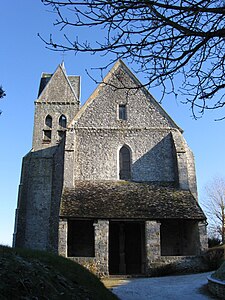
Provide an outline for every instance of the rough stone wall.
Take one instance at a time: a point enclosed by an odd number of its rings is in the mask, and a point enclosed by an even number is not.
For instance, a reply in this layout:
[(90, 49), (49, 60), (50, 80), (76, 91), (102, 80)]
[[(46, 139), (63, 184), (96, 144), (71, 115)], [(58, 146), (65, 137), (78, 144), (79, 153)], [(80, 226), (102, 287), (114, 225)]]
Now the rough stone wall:
[(148, 270), (148, 275), (153, 276), (172, 275), (170, 274), (179, 273), (183, 274), (186, 273), (190, 273), (207, 272), (208, 270), (208, 266), (203, 260), (201, 256), (164, 256), (157, 259), (151, 263), (151, 269)]
[(75, 157), (74, 168), (75, 180), (119, 180), (119, 149), (125, 144), (129, 146), (131, 150), (132, 162), (131, 170), (132, 174), (132, 180), (137, 181), (161, 181), (172, 182), (176, 180), (176, 171), (174, 157), (172, 154), (173, 150), (172, 142), (169, 130), (133, 129), (121, 130), (115, 129), (83, 129), (77, 128), (75, 134)]
[(22, 165), (22, 172), (17, 205), (14, 238), (14, 246), (31, 248), (35, 249), (46, 250), (57, 252), (58, 245), (58, 222), (59, 210), (63, 180), (63, 162), (64, 144), (62, 140), (61, 145), (29, 153), (28, 155), (24, 157)]
[(225, 299), (225, 282), (220, 280), (218, 280), (214, 278), (213, 279), (211, 275), (209, 278), (208, 276), (208, 288), (209, 290), (212, 294), (220, 299)]
[(53, 160), (52, 156), (56, 148), (50, 148), (50, 149), (34, 152), (29, 154), (24, 158), (23, 173), (21, 180), (22, 188), (19, 195), (18, 203), (18, 207), (17, 209), (19, 213), (16, 232), (24, 237), (17, 242), (15, 246), (18, 246), (36, 249), (47, 250), (49, 241), (49, 221), (51, 209), (52, 182)]
[[(82, 108), (77, 120), (79, 126), (82, 126), (94, 128), (100, 128), (104, 127), (111, 128), (126, 128), (130, 127), (133, 128), (158, 127), (156, 128), (169, 127), (178, 128), (175, 124), (152, 97), (143, 89), (134, 90), (134, 89), (125, 90), (123, 86), (135, 88), (138, 83), (126, 72), (125, 72), (121, 66), (114, 72), (116, 73), (110, 77), (109, 84), (99, 86), (84, 106), (86, 113), (82, 113), (83, 109)], [(118, 120), (118, 104), (126, 104), (127, 110), (127, 120)], [(123, 89), (117, 89), (113, 87), (115, 86)]]
[(186, 149), (187, 157), (187, 163), (188, 169), (187, 167), (188, 174), (188, 178), (189, 188), (192, 193), (195, 197), (197, 199), (198, 199), (197, 186), (196, 173), (195, 168), (195, 164), (194, 157), (193, 153), (187, 145)]
[[(64, 176), (63, 174), (64, 182), (64, 186), (67, 187), (73, 187), (74, 185), (74, 173), (77, 166), (75, 162), (75, 153), (78, 155), (79, 151), (80, 150), (75, 147), (76, 143), (76, 139), (73, 128), (72, 130), (71, 128), (67, 129), (65, 143), (64, 162)], [(78, 152), (77, 154), (75, 151), (75, 150), (75, 148)]]
[(59, 224), (58, 231), (59, 229), (58, 236), (58, 254), (62, 256), (67, 257), (67, 244), (68, 228), (68, 224), (67, 219), (61, 219), (59, 220)]
[(203, 252), (207, 251), (208, 247), (208, 241), (207, 230), (206, 223), (204, 220), (203, 222), (199, 222), (198, 224), (199, 238), (199, 244), (200, 254), (205, 253)]
[[(68, 76), (63, 65), (59, 65), (46, 86), (40, 95), (38, 101), (45, 102), (54, 103), (58, 102), (59, 104), (62, 103), (66, 104), (67, 103), (72, 103), (76, 101), (78, 102), (79, 98), (75, 93), (79, 93), (80, 84), (78, 76)], [(73, 78), (72, 79), (72, 85), (69, 79)]]
[(80, 76), (68, 75), (69, 82), (70, 82), (72, 86), (76, 96), (77, 96), (77, 99), (80, 99)]
[(30, 158), (31, 154), (29, 154), (23, 158), (22, 163), (21, 175), (19, 188), (18, 192), (17, 209), (16, 207), (15, 220), (14, 228), (13, 241), (13, 246), (16, 247), (23, 247), (25, 239), (26, 214), (27, 196), (27, 182), (26, 178), (28, 178), (29, 166)]
[[(47, 148), (54, 146), (58, 144), (60, 140), (58, 133), (58, 131), (66, 130), (63, 128), (59, 125), (59, 119), (61, 115), (65, 115), (67, 119), (68, 124), (72, 119), (78, 110), (78, 106), (74, 104), (54, 103), (45, 103), (36, 101), (35, 104), (34, 128), (33, 135), (33, 142), (32, 147), (34, 151)], [(50, 143), (43, 143), (43, 130), (51, 130), (52, 134), (51, 141)], [(48, 114), (52, 117), (52, 128), (48, 128), (45, 124), (45, 119)]]
[(160, 223), (156, 221), (146, 221), (145, 224), (145, 229), (146, 249), (146, 272), (147, 274), (150, 273), (153, 267), (153, 263), (160, 258), (161, 253), (160, 246)]
[(64, 161), (64, 156), (65, 140), (64, 138), (56, 149), (56, 151), (53, 156), (52, 182), (52, 193), (50, 201), (50, 206), (49, 229), (49, 233), (48, 250), (57, 253), (58, 249), (58, 234), (59, 218), (59, 214), (60, 204), (63, 186)]
[(172, 135), (174, 143), (177, 165), (178, 181), (180, 189), (190, 190), (197, 200), (197, 187), (195, 169), (195, 165), (193, 153), (192, 153), (182, 135), (179, 131), (172, 131)]
[(107, 220), (98, 220), (98, 221), (95, 225), (95, 256), (98, 273), (98, 275), (103, 276), (108, 276), (109, 272), (108, 267), (108, 262), (109, 242), (109, 221)]
[[(99, 220), (94, 224), (95, 230), (95, 257), (68, 257), (72, 260), (82, 265), (100, 277), (104, 276), (108, 276), (109, 273), (108, 268), (108, 252), (109, 244), (108, 246), (109, 234), (109, 220)], [(67, 257), (67, 248), (68, 226), (67, 219), (60, 219), (59, 224), (59, 234), (58, 251), (59, 255)]]

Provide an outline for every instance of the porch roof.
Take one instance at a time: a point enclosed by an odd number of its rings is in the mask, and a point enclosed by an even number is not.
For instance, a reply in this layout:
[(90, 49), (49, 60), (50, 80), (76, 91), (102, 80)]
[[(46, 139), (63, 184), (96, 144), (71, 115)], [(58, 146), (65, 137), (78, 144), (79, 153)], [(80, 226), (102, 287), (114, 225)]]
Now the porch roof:
[(123, 181), (75, 181), (75, 188), (64, 188), (60, 210), (60, 217), (89, 218), (103, 218), (112, 219), (116, 218), (135, 219), (191, 219), (202, 220), (206, 219), (204, 214), (197, 201), (189, 190), (183, 190), (171, 187), (160, 186), (147, 183), (139, 183)]

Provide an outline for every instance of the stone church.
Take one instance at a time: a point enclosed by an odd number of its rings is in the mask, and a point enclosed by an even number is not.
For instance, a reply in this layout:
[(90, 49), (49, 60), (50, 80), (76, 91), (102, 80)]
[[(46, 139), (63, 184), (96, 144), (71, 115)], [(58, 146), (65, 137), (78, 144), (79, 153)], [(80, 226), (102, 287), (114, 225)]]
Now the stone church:
[(169, 263), (180, 264), (198, 257), (207, 249), (206, 218), (198, 203), (194, 159), (193, 155), (182, 135), (182, 131), (138, 80), (123, 62), (118, 60), (108, 74), (82, 107), (80, 107), (80, 77), (67, 75), (64, 64), (60, 64), (53, 74), (42, 73), (38, 96), (35, 102), (35, 111), (32, 149), (23, 159), (15, 221), (14, 246), (52, 251), (76, 261), (101, 276), (120, 274), (150, 274), (154, 268)]

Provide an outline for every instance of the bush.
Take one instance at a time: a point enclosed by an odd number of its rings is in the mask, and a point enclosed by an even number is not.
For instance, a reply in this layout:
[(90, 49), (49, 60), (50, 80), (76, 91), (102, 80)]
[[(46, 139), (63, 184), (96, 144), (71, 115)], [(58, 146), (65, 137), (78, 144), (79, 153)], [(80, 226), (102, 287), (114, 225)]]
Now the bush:
[(208, 238), (208, 247), (211, 248), (217, 246), (219, 246), (221, 242), (219, 238), (215, 237), (211, 237), (213, 238)]
[(214, 249), (210, 249), (204, 254), (203, 258), (208, 265), (209, 272), (210, 271), (212, 271), (218, 268), (219, 268), (223, 261), (224, 255), (224, 249), (222, 248), (212, 248)]

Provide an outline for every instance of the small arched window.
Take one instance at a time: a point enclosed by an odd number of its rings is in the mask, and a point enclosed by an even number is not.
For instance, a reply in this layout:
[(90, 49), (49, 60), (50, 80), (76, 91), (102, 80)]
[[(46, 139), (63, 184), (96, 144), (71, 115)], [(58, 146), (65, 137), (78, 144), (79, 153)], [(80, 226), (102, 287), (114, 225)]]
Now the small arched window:
[(45, 125), (49, 127), (50, 128), (52, 128), (52, 117), (49, 115), (47, 115), (45, 119)]
[(119, 174), (119, 178), (122, 180), (130, 180), (131, 178), (131, 152), (128, 146), (125, 145), (120, 149), (119, 154), (119, 169), (120, 167)]
[(66, 128), (67, 122), (66, 116), (65, 115), (61, 115), (59, 119), (59, 124), (61, 127)]

